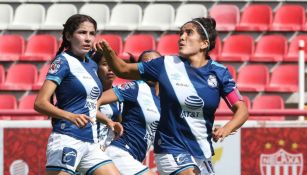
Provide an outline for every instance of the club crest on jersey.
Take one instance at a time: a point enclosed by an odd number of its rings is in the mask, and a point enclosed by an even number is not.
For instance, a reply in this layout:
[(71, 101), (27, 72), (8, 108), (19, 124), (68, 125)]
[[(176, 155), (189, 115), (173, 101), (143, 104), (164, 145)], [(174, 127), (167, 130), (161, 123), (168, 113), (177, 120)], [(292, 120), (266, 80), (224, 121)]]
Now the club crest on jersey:
[(207, 81), (209, 86), (213, 88), (216, 88), (218, 85), (217, 79), (215, 75), (209, 75), (208, 80)]
[(57, 58), (57, 60), (56, 58), (50, 66), (48, 73), (53, 74), (57, 73), (60, 67), (61, 63), (62, 63), (61, 58)]
[(190, 117), (194, 118), (199, 117), (202, 111), (201, 109), (202, 109), (204, 105), (204, 101), (198, 96), (194, 95), (190, 95), (192, 96), (189, 96), (185, 99), (184, 104), (186, 108), (186, 110), (183, 110), (181, 114), (181, 118)]

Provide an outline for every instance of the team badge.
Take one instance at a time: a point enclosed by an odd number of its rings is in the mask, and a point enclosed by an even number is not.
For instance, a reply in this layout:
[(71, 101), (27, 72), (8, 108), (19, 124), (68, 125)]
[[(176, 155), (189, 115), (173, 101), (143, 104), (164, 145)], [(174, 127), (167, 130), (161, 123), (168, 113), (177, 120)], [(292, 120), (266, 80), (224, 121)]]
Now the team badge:
[(303, 164), (304, 166), (303, 154), (292, 154), (287, 152), (283, 149), (281, 149), (276, 152), (272, 154), (261, 154), (260, 157), (260, 163), (261, 175), (286, 175), (290, 174), (301, 175), (303, 174)]
[(217, 79), (215, 75), (209, 75), (208, 80), (208, 85), (213, 88), (216, 88), (218, 85)]
[(57, 59), (53, 61), (53, 62), (50, 66), (48, 73), (53, 74), (57, 73), (60, 67), (61, 63), (62, 63), (61, 58), (57, 58)]

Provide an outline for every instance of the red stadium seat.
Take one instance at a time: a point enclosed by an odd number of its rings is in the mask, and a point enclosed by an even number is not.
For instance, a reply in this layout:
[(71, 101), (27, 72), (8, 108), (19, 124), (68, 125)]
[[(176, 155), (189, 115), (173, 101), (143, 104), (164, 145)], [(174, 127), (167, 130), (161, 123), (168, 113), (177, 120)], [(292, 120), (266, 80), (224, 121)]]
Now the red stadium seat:
[(35, 65), (31, 64), (15, 64), (11, 66), (10, 67), (8, 70), (6, 79), (3, 85), (1, 87), (0, 85), (0, 90), (30, 90), (32, 89), (32, 85), (37, 81), (37, 69)]
[(259, 4), (252, 4), (254, 5), (250, 5), (245, 8), (241, 16), (240, 23), (237, 25), (236, 30), (241, 31), (264, 31), (268, 30), (269, 27), (272, 22), (273, 16), (272, 9), (269, 5)]
[(0, 66), (0, 85), (2, 85), (4, 83), (5, 79), (5, 70), (3, 66), (1, 64)]
[[(33, 94), (22, 97), (19, 101), (18, 108), (18, 110), (22, 111), (23, 110), (34, 110), (34, 103), (37, 95), (36, 94)], [(48, 118), (45, 116), (24, 116), (18, 115), (20, 116), (11, 116), (11, 119), (14, 120), (44, 120)]]
[(125, 42), (124, 47), (123, 53), (118, 56), (121, 57), (121, 58), (128, 61), (128, 60), (130, 56), (128, 53), (132, 54), (135, 58), (136, 60), (142, 52), (146, 50), (155, 50), (156, 48), (155, 41), (154, 37), (150, 34), (134, 34), (128, 36)]
[(117, 77), (116, 77), (114, 81), (113, 80), (113, 85), (116, 86), (123, 84), (124, 84), (131, 81), (131, 80), (124, 79)]
[(282, 35), (267, 35), (260, 38), (260, 39), (257, 43), (254, 54), (251, 56), (250, 61), (261, 62), (275, 62), (282, 61), (285, 54), (286, 54), (287, 50), (287, 38), (286, 38)]
[(274, 69), (271, 75), (270, 81), (265, 90), (271, 92), (296, 92), (298, 89), (298, 65), (295, 65), (287, 64), (285, 65), (280, 65)]
[[(257, 96), (253, 101), (252, 109), (258, 110), (269, 109), (284, 109), (284, 102), (281, 96), (275, 95), (264, 95), (260, 96)], [(250, 115), (249, 120), (284, 120), (284, 116), (251, 116)]]
[[(231, 111), (230, 109), (223, 98), (221, 98), (218, 108), (218, 110), (224, 110)], [(252, 108), (251, 107), (251, 103), (249, 97), (245, 96), (243, 96), (243, 100), (245, 103), (248, 109)], [(216, 118), (218, 120), (229, 120), (234, 116), (221, 116), (217, 115)]]
[(220, 61), (227, 61), (231, 62), (242, 61), (247, 61), (250, 59), (250, 55), (253, 53), (254, 49), (254, 42), (253, 38), (249, 35), (233, 35), (229, 37), (224, 41), (222, 51), (220, 57), (217, 59)]
[(96, 36), (96, 40), (98, 41), (102, 39), (106, 40), (114, 51), (118, 54), (122, 53), (123, 49), (123, 43), (122, 39), (120, 35), (112, 34), (102, 34), (104, 35), (100, 35)]
[(23, 54), (24, 50), (25, 44), (23, 37), (19, 35), (0, 35), (0, 61), (14, 61), (18, 60), (20, 55)]
[(216, 29), (219, 31), (231, 31), (235, 30), (236, 26), (238, 23), (240, 19), (240, 12), (239, 8), (235, 5), (229, 4), (217, 4), (210, 8), (209, 15), (212, 17), (216, 20)]
[(246, 65), (239, 70), (237, 81), (237, 85), (240, 91), (253, 92), (260, 92), (265, 90), (265, 88), (269, 81), (269, 72), (268, 68), (264, 65)]
[(178, 54), (179, 50), (178, 42), (179, 40), (179, 35), (177, 34), (166, 34), (168, 35), (163, 35), (158, 42), (157, 46), (157, 50), (160, 54), (165, 55), (173, 55)]
[(299, 5), (293, 5), (285, 4), (287, 5), (282, 5), (281, 7), (277, 9), (274, 16), (273, 21), (270, 27), (270, 30), (275, 31), (298, 31), (302, 29), (305, 22), (305, 11), (303, 6)]
[(286, 62), (298, 62), (299, 44), (299, 40), (304, 40), (305, 42), (305, 63), (307, 60), (307, 46), (306, 48), (307, 42), (307, 35), (299, 35), (294, 38), (294, 39), (290, 41), (288, 53), (285, 55), (284, 60)]
[(0, 109), (17, 109), (17, 101), (15, 96), (10, 94), (0, 94)]
[(20, 56), (20, 60), (25, 61), (47, 61), (52, 59), (57, 51), (58, 47), (56, 38), (52, 35), (46, 34), (42, 35), (35, 35), (31, 37), (28, 41), (25, 52), (24, 54)]
[(210, 57), (214, 60), (217, 60), (220, 55), (222, 46), (222, 42), (220, 37), (217, 36), (215, 46), (215, 48), (209, 52)]
[(230, 65), (226, 65), (228, 64), (224, 65), (228, 68), (228, 70), (232, 76), (235, 81), (237, 77), (236, 76), (236, 68), (234, 66)]
[(38, 81), (32, 86), (32, 90), (39, 90), (43, 84), (46, 78), (46, 76), (48, 72), (50, 65), (51, 64), (46, 64), (40, 69), (38, 77)]

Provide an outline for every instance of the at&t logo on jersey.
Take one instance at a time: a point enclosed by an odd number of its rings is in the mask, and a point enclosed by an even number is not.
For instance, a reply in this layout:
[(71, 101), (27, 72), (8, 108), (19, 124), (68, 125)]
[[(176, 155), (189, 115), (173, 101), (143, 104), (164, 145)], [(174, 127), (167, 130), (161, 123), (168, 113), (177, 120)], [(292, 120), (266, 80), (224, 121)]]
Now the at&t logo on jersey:
[(76, 161), (77, 153), (77, 151), (75, 149), (67, 147), (65, 147), (63, 148), (62, 159), (62, 163), (65, 164), (72, 166), (74, 166)]
[(100, 94), (100, 91), (98, 87), (93, 87), (91, 90), (90, 94), (88, 95), (87, 100), (85, 106), (86, 107), (90, 110), (92, 110), (96, 109), (96, 101), (98, 98)]
[(149, 130), (146, 131), (146, 134), (144, 138), (145, 140), (149, 140), (149, 142), (153, 142), (155, 135), (159, 122), (160, 121), (155, 121), (151, 123), (149, 127)]
[(189, 96), (185, 99), (184, 104), (186, 107), (186, 109), (182, 111), (181, 116), (181, 118), (190, 117), (195, 118), (200, 117), (202, 111), (203, 105), (204, 107), (204, 102), (200, 97), (195, 95), (190, 95), (192, 96)]

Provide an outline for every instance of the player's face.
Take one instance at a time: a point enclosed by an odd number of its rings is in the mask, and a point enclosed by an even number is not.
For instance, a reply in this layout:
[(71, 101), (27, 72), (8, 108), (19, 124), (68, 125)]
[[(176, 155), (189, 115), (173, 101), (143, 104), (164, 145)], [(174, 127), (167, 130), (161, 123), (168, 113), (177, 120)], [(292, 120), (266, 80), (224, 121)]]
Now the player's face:
[(196, 24), (192, 23), (187, 23), (181, 28), (180, 33), (180, 37), (178, 42), (179, 48), (179, 54), (184, 57), (187, 57), (195, 55), (201, 52), (203, 53), (204, 46), (205, 42), (202, 39), (200, 35), (197, 31), (197, 29)]
[(68, 35), (67, 38), (67, 39), (71, 44), (71, 51), (77, 56), (84, 58), (87, 53), (91, 50), (93, 42), (94, 42), (96, 33), (95, 28), (93, 24), (87, 21), (86, 21), (82, 23), (81, 23), (78, 28), (72, 35)]
[(101, 81), (105, 83), (109, 83), (112, 84), (112, 83), (116, 77), (115, 75), (108, 65), (105, 59), (103, 58), (102, 58), (99, 63), (98, 70), (99, 77), (103, 78), (102, 79)]

